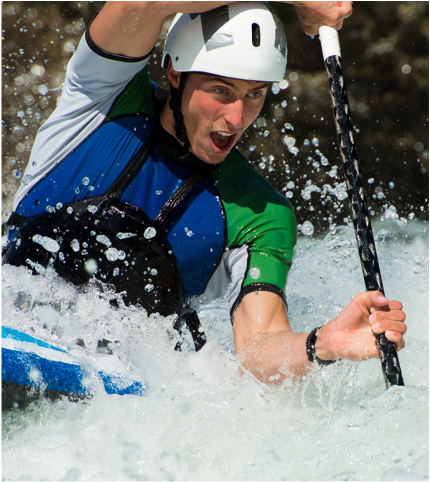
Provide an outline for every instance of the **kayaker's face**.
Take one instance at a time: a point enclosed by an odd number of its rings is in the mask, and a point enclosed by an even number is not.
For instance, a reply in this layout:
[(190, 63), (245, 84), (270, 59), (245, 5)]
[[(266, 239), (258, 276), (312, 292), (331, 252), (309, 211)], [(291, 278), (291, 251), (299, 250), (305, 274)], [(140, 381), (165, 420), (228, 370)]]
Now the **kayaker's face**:
[(269, 83), (265, 82), (247, 81), (204, 74), (190, 73), (188, 77), (185, 86), (182, 99), (182, 111), (188, 139), (190, 144), (190, 151), (200, 159), (210, 164), (217, 164), (223, 161), (246, 129), (257, 117), (264, 103)]

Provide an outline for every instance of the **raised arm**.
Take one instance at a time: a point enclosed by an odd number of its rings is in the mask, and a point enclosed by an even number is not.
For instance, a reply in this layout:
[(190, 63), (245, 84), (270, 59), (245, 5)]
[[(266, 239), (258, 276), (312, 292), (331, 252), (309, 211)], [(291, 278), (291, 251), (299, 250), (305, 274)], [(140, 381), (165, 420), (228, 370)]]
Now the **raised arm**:
[(185, 13), (198, 13), (207, 11), (232, 2), (216, 2), (149, 1), (145, 2), (123, 1), (108, 1), (92, 23), (90, 30), (91, 37), (98, 46), (107, 52), (132, 57), (142, 57), (150, 53), (158, 40), (165, 17), (178, 12)]
[[(93, 22), (90, 29), (91, 36), (94, 42), (105, 51), (130, 57), (142, 57), (150, 53), (158, 40), (165, 17), (178, 12), (185, 13), (198, 13), (208, 11), (233, 2), (225, 1), (149, 1), (145, 2), (133, 1), (108, 1)], [(344, 19), (352, 14), (352, 2), (314, 1), (286, 1), (294, 6), (305, 31), (309, 35), (317, 34), (319, 24), (336, 25), (340, 28)]]

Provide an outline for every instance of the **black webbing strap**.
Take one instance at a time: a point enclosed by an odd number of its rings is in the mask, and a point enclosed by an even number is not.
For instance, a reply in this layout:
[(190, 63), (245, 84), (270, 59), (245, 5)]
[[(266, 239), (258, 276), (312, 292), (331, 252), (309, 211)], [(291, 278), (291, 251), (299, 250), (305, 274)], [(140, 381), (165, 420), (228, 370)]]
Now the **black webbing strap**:
[(185, 198), (191, 191), (195, 187), (196, 187), (203, 178), (202, 174), (195, 173), (195, 174), (186, 179), (172, 195), (167, 201), (154, 220), (163, 225), (173, 213), (178, 206)]
[(121, 173), (109, 188), (105, 195), (112, 198), (119, 199), (122, 194), (128, 186), (138, 174), (147, 160), (149, 156), (153, 138), (152, 132), (150, 136), (147, 140), (141, 147), (137, 153), (129, 162)]
[[(129, 162), (121, 173), (104, 195), (118, 200), (125, 190), (138, 174), (148, 159), (153, 140), (153, 133), (141, 147), (135, 156)], [(160, 224), (164, 224), (179, 205), (191, 191), (195, 187), (196, 187), (203, 178), (202, 174), (195, 173), (184, 181), (179, 187), (171, 196), (167, 201), (154, 220)]]
[[(183, 326), (184, 322), (190, 332), (191, 333), (196, 352), (200, 350), (205, 344), (207, 340), (201, 324), (196, 311), (187, 312), (182, 315), (182, 318), (177, 320), (173, 328), (178, 331), (179, 334), (182, 335), (181, 327)], [(177, 351), (181, 351), (181, 347), (183, 339), (176, 344), (175, 349)]]

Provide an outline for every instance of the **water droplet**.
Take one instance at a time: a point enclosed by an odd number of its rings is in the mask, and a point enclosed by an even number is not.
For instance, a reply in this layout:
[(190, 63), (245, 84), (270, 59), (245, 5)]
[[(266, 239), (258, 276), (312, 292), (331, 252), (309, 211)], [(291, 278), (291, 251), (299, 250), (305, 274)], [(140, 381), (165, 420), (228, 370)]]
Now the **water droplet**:
[(151, 239), (156, 236), (156, 229), (152, 227), (148, 227), (145, 231), (144, 233), (144, 237), (147, 239)]
[(90, 181), (91, 180), (87, 177), (84, 177), (82, 180), (82, 184), (84, 185), (88, 185)]
[(289, 87), (289, 83), (288, 80), (284, 79), (285, 80), (282, 80), (279, 84), (280, 89), (283, 90), (287, 89)]
[(119, 260), (124, 260), (126, 256), (125, 252), (121, 250), (116, 250), (118, 249), (110, 247), (107, 251), (106, 249), (105, 255), (107, 259), (111, 262)]
[(87, 211), (88, 211), (93, 214), (98, 211), (98, 207), (94, 205), (90, 205), (87, 207)]
[(313, 224), (309, 221), (305, 221), (301, 226), (300, 229), (301, 233), (306, 236), (311, 236), (314, 232), (314, 228)]
[(40, 95), (44, 96), (48, 93), (49, 89), (48, 88), (46, 85), (41, 85), (38, 87), (38, 91)]
[(160, 195), (164, 192), (161, 190), (157, 190), (156, 193), (158, 195)]
[(273, 82), (271, 89), (273, 94), (276, 95), (281, 91), (279, 83), (275, 82), (274, 84)]
[(112, 245), (112, 243), (108, 237), (104, 235), (97, 235), (96, 238), (97, 241), (102, 244), (108, 247)]
[(74, 190), (75, 194), (79, 194), (80, 192), (80, 188), (78, 186), (74, 186)]
[(84, 262), (84, 270), (88, 273), (86, 274), (92, 275), (96, 273), (98, 269), (98, 265), (95, 259), (90, 259)]
[(66, 211), (67, 211), (68, 214), (72, 214), (73, 212), (73, 208), (70, 206), (69, 206)]
[(252, 268), (251, 268), (249, 273), (251, 278), (254, 279), (258, 279), (260, 276), (260, 269), (258, 267), (254, 267)]
[(151, 292), (154, 288), (153, 284), (147, 284), (144, 289), (146, 290), (144, 291)]
[(46, 211), (49, 213), (54, 213), (56, 212), (55, 208), (49, 205), (46, 207)]
[(157, 269), (153, 268), (152, 270), (151, 268), (150, 274), (154, 276), (156, 276), (158, 273)]
[(74, 252), (78, 252), (80, 249), (80, 244), (78, 240), (76, 239), (74, 239), (70, 244), (70, 245), (72, 248)]
[(125, 239), (137, 236), (137, 234), (133, 233), (124, 233), (120, 232), (118, 233), (117, 234), (117, 238), (120, 239)]
[(32, 237), (32, 241), (44, 247), (47, 251), (52, 252), (58, 252), (60, 248), (60, 246), (54, 239), (44, 236), (37, 234)]
[(115, 268), (114, 268), (113, 272), (113, 276), (118, 276), (120, 272), (119, 268), (117, 267)]

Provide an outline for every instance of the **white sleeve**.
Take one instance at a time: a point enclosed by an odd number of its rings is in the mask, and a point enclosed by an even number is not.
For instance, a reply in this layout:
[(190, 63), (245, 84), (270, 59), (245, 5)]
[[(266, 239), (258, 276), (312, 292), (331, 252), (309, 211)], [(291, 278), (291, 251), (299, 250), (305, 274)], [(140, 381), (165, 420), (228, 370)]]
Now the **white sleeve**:
[(88, 30), (81, 40), (77, 49), (69, 62), (62, 93), (56, 108), (38, 132), (22, 182), (15, 196), (14, 205), (15, 210), (25, 194), (59, 162), (63, 159), (100, 126), (105, 119), (114, 101), (135, 75), (145, 67), (149, 60), (149, 55), (142, 59), (133, 59), (109, 54), (103, 55), (103, 51), (96, 52), (96, 48), (91, 48), (87, 40)]

